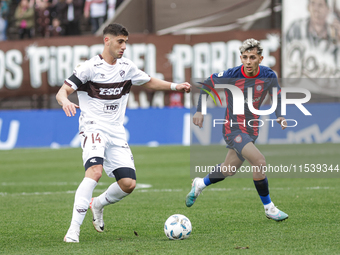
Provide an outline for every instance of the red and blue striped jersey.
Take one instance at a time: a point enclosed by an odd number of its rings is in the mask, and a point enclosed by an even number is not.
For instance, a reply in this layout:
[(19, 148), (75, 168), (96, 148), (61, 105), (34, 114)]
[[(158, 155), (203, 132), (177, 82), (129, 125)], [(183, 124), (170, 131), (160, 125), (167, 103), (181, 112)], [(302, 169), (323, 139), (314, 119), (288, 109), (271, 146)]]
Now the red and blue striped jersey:
[[(226, 106), (225, 118), (228, 122), (223, 126), (223, 133), (226, 138), (232, 133), (238, 132), (245, 133), (257, 137), (259, 134), (259, 122), (255, 120), (259, 119), (259, 115), (252, 113), (248, 107), (248, 99), (252, 98), (254, 108), (258, 111), (268, 92), (271, 97), (273, 88), (277, 87), (277, 107), (275, 112), (277, 117), (281, 117), (281, 91), (276, 74), (269, 68), (265, 66), (259, 66), (259, 71), (257, 75), (252, 77), (247, 76), (244, 72), (243, 65), (241, 65), (219, 73), (214, 73), (207, 79), (203, 83), (209, 86), (204, 86), (203, 87), (211, 92), (210, 86), (215, 87), (216, 84), (227, 84), (236, 86), (243, 92), (244, 98), (244, 115), (233, 115), (233, 95), (229, 89), (225, 89), (226, 102), (227, 108)], [(201, 113), (201, 105), (200, 101), (196, 110)], [(252, 95), (248, 95), (248, 87), (252, 87)], [(202, 90), (201, 93), (205, 93)]]

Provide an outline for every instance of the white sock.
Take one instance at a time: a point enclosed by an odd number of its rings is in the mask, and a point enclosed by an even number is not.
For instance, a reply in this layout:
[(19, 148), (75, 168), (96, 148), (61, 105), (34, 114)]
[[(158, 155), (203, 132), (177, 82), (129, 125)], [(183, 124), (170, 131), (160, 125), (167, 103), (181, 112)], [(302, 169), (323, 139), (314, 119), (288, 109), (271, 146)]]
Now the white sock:
[(123, 191), (120, 187), (117, 182), (115, 182), (109, 186), (107, 190), (98, 197), (97, 201), (101, 202), (100, 203), (96, 202), (98, 203), (94, 206), (101, 208), (107, 205), (116, 203), (126, 196), (130, 194)]
[(272, 207), (275, 205), (273, 204), (275, 203), (271, 202), (268, 204), (264, 205), (265, 212), (266, 211), (267, 211)]
[(97, 182), (91, 178), (85, 177), (78, 187), (78, 188), (75, 194), (75, 198), (74, 202), (73, 213), (71, 223), (71, 228), (79, 229), (84, 219), (89, 206), (89, 204), (91, 200), (93, 191), (97, 184)]

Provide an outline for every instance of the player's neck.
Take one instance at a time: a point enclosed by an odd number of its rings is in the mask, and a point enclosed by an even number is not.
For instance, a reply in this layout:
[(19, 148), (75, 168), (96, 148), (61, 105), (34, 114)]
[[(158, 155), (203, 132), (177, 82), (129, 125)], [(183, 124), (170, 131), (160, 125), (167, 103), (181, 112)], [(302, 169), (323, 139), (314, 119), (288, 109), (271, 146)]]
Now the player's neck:
[(104, 61), (111, 65), (115, 65), (117, 60), (118, 59), (113, 57), (109, 54), (105, 54), (105, 52), (102, 53), (102, 59), (103, 57)]

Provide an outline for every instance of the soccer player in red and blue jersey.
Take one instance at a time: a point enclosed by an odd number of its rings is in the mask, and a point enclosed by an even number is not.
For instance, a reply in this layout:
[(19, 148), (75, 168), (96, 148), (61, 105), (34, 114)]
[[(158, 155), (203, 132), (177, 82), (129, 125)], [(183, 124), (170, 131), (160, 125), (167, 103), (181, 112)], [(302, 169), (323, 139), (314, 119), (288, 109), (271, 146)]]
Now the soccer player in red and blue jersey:
[[(225, 90), (227, 105), (225, 117), (226, 123), (223, 128), (223, 135), (229, 149), (224, 162), (218, 165), (204, 178), (195, 178), (192, 184), (192, 188), (186, 198), (186, 206), (191, 207), (203, 189), (210, 185), (223, 180), (228, 176), (233, 176), (246, 159), (251, 165), (253, 170), (253, 178), (255, 186), (263, 204), (267, 218), (277, 221), (281, 221), (287, 219), (288, 215), (277, 208), (271, 200), (269, 193), (268, 181), (264, 171), (262, 171), (266, 165), (265, 157), (261, 153), (254, 144), (258, 136), (258, 128), (255, 121), (260, 116), (255, 114), (248, 108), (248, 100), (252, 100), (253, 107), (258, 110), (268, 92), (272, 96), (273, 91), (277, 93), (277, 107), (276, 112), (277, 121), (284, 130), (286, 126), (285, 119), (281, 114), (281, 104), (280, 87), (278, 83), (276, 74), (270, 68), (258, 65), (263, 61), (262, 53), (263, 49), (258, 41), (254, 39), (246, 39), (240, 48), (242, 65), (211, 75), (204, 83), (204, 88), (208, 90), (218, 84), (231, 84), (242, 90), (244, 97), (244, 115), (239, 115), (233, 114), (233, 100), (238, 100), (233, 95), (229, 89)], [(193, 119), (193, 123), (201, 128), (205, 117), (201, 114), (201, 96)], [(248, 88), (252, 87), (252, 95), (248, 95)], [(201, 95), (206, 92), (202, 90)]]

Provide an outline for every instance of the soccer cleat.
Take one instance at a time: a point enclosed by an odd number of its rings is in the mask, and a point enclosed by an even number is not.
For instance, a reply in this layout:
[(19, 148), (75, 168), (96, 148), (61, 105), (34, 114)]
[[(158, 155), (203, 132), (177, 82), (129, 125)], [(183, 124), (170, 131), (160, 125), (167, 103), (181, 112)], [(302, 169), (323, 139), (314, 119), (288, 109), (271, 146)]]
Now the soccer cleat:
[(92, 198), (90, 204), (90, 208), (92, 212), (93, 216), (93, 224), (95, 229), (99, 232), (103, 232), (104, 230), (103, 212), (104, 208), (100, 209), (95, 208), (94, 203), (94, 199), (96, 198)]
[(192, 185), (191, 191), (187, 194), (186, 199), (186, 205), (187, 207), (191, 207), (195, 202), (197, 198), (200, 194), (202, 191), (202, 189), (198, 187), (198, 181), (203, 178), (198, 178), (198, 177), (193, 180)]
[(70, 228), (64, 238), (64, 242), (73, 243), (79, 243), (79, 235), (80, 231), (79, 230), (75, 230)]
[(288, 215), (274, 206), (271, 207), (271, 208), (265, 211), (266, 216), (268, 219), (272, 219), (276, 221), (282, 221), (288, 218)]

